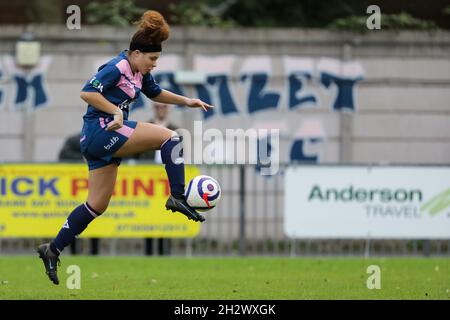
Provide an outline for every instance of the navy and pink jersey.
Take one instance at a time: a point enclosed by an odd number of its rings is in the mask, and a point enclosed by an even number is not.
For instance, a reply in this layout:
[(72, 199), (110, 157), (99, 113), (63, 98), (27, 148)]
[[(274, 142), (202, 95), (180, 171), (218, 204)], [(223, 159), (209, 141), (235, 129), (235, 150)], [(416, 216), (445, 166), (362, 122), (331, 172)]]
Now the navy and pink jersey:
[(111, 131), (106, 130), (109, 123), (114, 120), (114, 116), (89, 105), (86, 113), (83, 118), (84, 120), (80, 142), (81, 151), (87, 162), (90, 170), (96, 169), (113, 163), (120, 164), (121, 159), (113, 156), (132, 135), (137, 125), (136, 121), (128, 120), (129, 108), (129, 104), (139, 96), (142, 91), (148, 98), (153, 98), (159, 95), (162, 90), (154, 80), (150, 73), (143, 75), (139, 72), (133, 73), (130, 65), (126, 57), (126, 51), (122, 51), (119, 55), (100, 67), (96, 75), (86, 83), (82, 90), (85, 92), (98, 92), (104, 96), (108, 101), (122, 109), (124, 117), (123, 126), (119, 129)]
[[(161, 93), (161, 89), (150, 73), (143, 75), (139, 72), (133, 73), (126, 56), (126, 49), (116, 57), (101, 66), (98, 70), (97, 74), (86, 83), (82, 90), (84, 92), (99, 92), (109, 101), (122, 109), (124, 116), (124, 120), (128, 119), (129, 109), (129, 104), (139, 97), (140, 92), (144, 93), (147, 97), (152, 98), (156, 97)], [(108, 117), (109, 115), (88, 104), (88, 109), (84, 117), (86, 119), (96, 119)]]

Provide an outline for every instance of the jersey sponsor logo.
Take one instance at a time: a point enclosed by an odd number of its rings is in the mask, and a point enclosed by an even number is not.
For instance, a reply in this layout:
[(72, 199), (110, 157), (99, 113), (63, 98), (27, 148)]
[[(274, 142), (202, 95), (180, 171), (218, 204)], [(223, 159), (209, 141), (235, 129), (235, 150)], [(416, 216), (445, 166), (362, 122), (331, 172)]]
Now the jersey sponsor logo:
[(103, 87), (104, 87), (102, 83), (97, 79), (95, 78), (97, 77), (93, 77), (90, 81), (90, 83), (94, 88), (100, 90), (98, 91), (103, 92)]
[(117, 141), (119, 141), (119, 139), (116, 135), (114, 138), (113, 136), (110, 140), (110, 141), (111, 142), (103, 147), (107, 150), (111, 150), (110, 149)]
[(128, 109), (129, 106), (132, 101), (133, 103), (133, 99), (128, 99), (124, 101), (120, 104), (118, 106), (121, 110), (125, 110)]

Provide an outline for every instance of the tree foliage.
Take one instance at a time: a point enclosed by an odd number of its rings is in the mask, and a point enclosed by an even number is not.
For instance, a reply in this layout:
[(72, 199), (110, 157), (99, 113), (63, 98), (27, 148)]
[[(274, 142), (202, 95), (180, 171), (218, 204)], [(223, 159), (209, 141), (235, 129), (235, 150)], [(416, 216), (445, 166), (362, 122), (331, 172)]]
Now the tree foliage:
[(172, 13), (170, 17), (171, 21), (175, 24), (182, 25), (207, 26), (220, 27), (232, 27), (237, 26), (237, 23), (232, 19), (224, 17), (224, 11), (227, 7), (227, 4), (231, 1), (225, 1), (216, 5), (207, 3), (204, 1), (194, 1), (192, 2), (184, 2), (177, 4), (172, 3), (168, 6)]
[[(418, 19), (413, 17), (407, 13), (403, 12), (399, 14), (383, 14), (381, 18), (381, 26), (382, 30), (433, 30), (438, 28), (436, 24), (432, 21), (426, 21)], [(332, 29), (341, 30), (350, 30), (358, 32), (363, 32), (368, 31), (366, 24), (367, 16), (348, 16), (350, 17), (341, 18), (337, 19), (328, 25), (328, 28)]]
[[(170, 6), (172, 14), (171, 18), (174, 23), (184, 25), (217, 26), (269, 27), (330, 28), (340, 29), (361, 30), (366, 29), (366, 21), (368, 17), (366, 10), (373, 1), (365, 0), (320, 0), (248, 0), (244, 1), (232, 0), (194, 0), (188, 2), (184, 1)], [(437, 28), (437, 24), (430, 20), (419, 19), (407, 11), (398, 11), (395, 6), (399, 3), (386, 1), (380, 4), (382, 15), (382, 29), (418, 29), (427, 30)], [(436, 15), (445, 15), (450, 9), (435, 3), (433, 9)]]
[(121, 27), (129, 26), (132, 22), (137, 20), (139, 17), (146, 9), (136, 6), (133, 0), (112, 0), (105, 3), (94, 1), (88, 4), (86, 8), (87, 12), (87, 22), (94, 24), (100, 24), (111, 25)]

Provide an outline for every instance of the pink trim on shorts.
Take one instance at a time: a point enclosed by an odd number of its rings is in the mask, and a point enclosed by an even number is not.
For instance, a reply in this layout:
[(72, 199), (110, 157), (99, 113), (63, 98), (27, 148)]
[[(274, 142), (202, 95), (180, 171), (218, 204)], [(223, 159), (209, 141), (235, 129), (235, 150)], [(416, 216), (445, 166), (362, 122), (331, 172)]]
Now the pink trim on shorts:
[(105, 126), (104, 118), (99, 118), (101, 128), (105, 128), (106, 124)]
[(115, 130), (114, 131), (128, 138), (131, 136), (135, 129), (125, 125), (123, 125), (122, 128)]
[(83, 136), (80, 140), (80, 142), (83, 142), (86, 138), (86, 137), (84, 134)]

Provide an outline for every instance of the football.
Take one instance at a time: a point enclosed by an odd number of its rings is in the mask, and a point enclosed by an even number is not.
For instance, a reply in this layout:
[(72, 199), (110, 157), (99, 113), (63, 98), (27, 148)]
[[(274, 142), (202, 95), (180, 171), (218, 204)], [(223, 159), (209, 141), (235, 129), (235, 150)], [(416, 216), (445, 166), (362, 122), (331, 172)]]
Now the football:
[(202, 212), (210, 210), (214, 208), (218, 203), (221, 197), (221, 189), (219, 183), (213, 178), (209, 176), (205, 175), (199, 175), (192, 179), (189, 183), (186, 189), (185, 193), (186, 201), (190, 206), (198, 211)]

